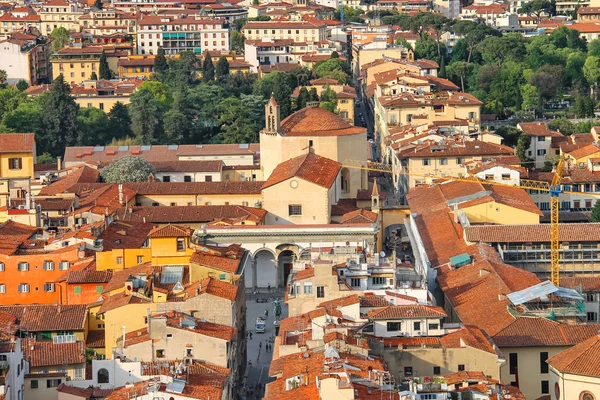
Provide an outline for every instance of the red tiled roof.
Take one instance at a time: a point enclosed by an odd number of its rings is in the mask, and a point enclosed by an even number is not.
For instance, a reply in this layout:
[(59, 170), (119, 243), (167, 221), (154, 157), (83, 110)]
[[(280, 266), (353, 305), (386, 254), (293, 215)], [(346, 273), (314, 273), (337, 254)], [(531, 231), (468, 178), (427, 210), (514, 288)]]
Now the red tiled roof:
[(150, 262), (146, 262), (123, 270), (114, 271), (110, 280), (104, 289), (104, 293), (109, 293), (114, 290), (119, 289), (123, 289), (126, 281), (132, 277), (142, 276), (146, 277), (153, 273), (153, 268)]
[(193, 234), (193, 230), (188, 227), (185, 227), (168, 224), (168, 225), (162, 227), (158, 227), (153, 229), (148, 233), (148, 237), (154, 238), (169, 237), (188, 237)]
[[(539, 279), (532, 273), (507, 265), (487, 260), (482, 260), (451, 270), (447, 267), (439, 268), (437, 279), (444, 294), (457, 313), (464, 325), (473, 325), (484, 330), (490, 335), (494, 335), (514, 321), (514, 317), (507, 310), (508, 300), (502, 296), (540, 283)], [(494, 318), (488, 317), (494, 314)]]
[(480, 329), (474, 326), (466, 326), (459, 330), (443, 336), (439, 339), (442, 345), (447, 348), (458, 348), (468, 346), (482, 350), (493, 354), (497, 354), (497, 352), (492, 341), (487, 334), (486, 334)]
[(86, 340), (86, 347), (93, 348), (104, 348), (105, 346), (105, 331), (103, 330), (90, 330), (88, 333)]
[(280, 125), (280, 132), (286, 136), (333, 136), (354, 135), (363, 133), (366, 131), (364, 127), (359, 127), (353, 126), (337, 115), (329, 111), (319, 107), (307, 107), (296, 112), (284, 119)]
[(551, 366), (563, 373), (596, 377), (600, 377), (600, 336), (596, 334), (591, 336), (586, 340), (549, 358), (547, 361)]
[(182, 293), (178, 293), (177, 296), (183, 296), (184, 299), (204, 293), (230, 300), (231, 301), (236, 301), (238, 290), (238, 286), (225, 281), (212, 278), (204, 278), (204, 279), (194, 282), (187, 286)]
[(100, 314), (122, 307), (131, 304), (140, 304), (151, 303), (151, 300), (141, 297), (134, 295), (127, 295), (123, 293), (119, 293), (107, 297), (103, 302), (98, 312)]
[(297, 272), (294, 276), (294, 281), (296, 281), (314, 277), (314, 269), (312, 268), (308, 268)]
[(68, 271), (66, 278), (66, 282), (70, 284), (101, 283), (106, 283), (110, 282), (113, 272), (111, 271), (79, 270), (81, 271)]
[(217, 220), (230, 219), (244, 221), (251, 221), (258, 224), (262, 223), (267, 212), (265, 209), (234, 205), (214, 205), (210, 206), (161, 206), (133, 207), (132, 212), (127, 214), (123, 208), (118, 214), (124, 216), (123, 221), (141, 222), (145, 219), (148, 223), (187, 223), (210, 222)]
[(223, 165), (223, 161), (219, 160), (198, 160), (194, 161), (157, 161), (151, 162), (152, 166), (156, 169), (157, 172), (221, 172)]
[(450, 142), (445, 143), (445, 149), (441, 149), (440, 146), (432, 142), (412, 148), (400, 151), (398, 154), (400, 158), (434, 157), (438, 158), (452, 156), (480, 156), (503, 155), (514, 155), (514, 149), (507, 146), (497, 144), (489, 142), (476, 141)]
[(356, 304), (359, 304), (360, 300), (359, 296), (355, 293), (354, 295), (346, 296), (320, 303), (317, 307), (322, 307), (328, 309), (336, 309)]
[(600, 277), (596, 276), (583, 275), (583, 276), (566, 277), (560, 276), (560, 286), (568, 288), (574, 288), (581, 285), (582, 289), (582, 292), (600, 292)]
[(545, 123), (541, 122), (521, 122), (517, 124), (517, 128), (521, 129), (526, 135), (531, 136), (554, 136), (559, 137), (564, 136), (557, 131), (551, 131)]
[(598, 148), (598, 145), (594, 144), (589, 144), (582, 147), (576, 149), (568, 153), (568, 155), (576, 159), (576, 160), (580, 158), (586, 157), (592, 155), (592, 154), (600, 152), (600, 148)]
[(445, 312), (441, 307), (420, 305), (400, 305), (396, 306), (388, 306), (369, 311), (368, 314), (369, 319), (391, 319), (414, 318), (422, 317), (423, 318), (442, 318), (446, 316)]
[(23, 351), (26, 358), (29, 362), (31, 367), (66, 366), (76, 364), (82, 364), (86, 362), (85, 349), (85, 342), (79, 341), (71, 343), (55, 344), (51, 341), (45, 342), (38, 342), (34, 339), (23, 339)]
[(292, 178), (297, 177), (328, 189), (333, 185), (341, 168), (341, 164), (335, 161), (310, 153), (302, 155), (283, 162), (278, 165), (264, 184), (263, 189), (267, 188)]
[(373, 295), (365, 295), (360, 297), (360, 307), (385, 307), (390, 305), (390, 302), (386, 300), (387, 299), (383, 296)]
[(154, 227), (154, 225), (149, 223), (130, 223), (117, 220), (108, 226), (97, 239), (103, 239), (103, 250), (107, 251), (115, 249), (126, 249), (141, 248), (148, 238), (148, 234)]
[(238, 245), (231, 245), (226, 247), (206, 246), (196, 251), (190, 258), (190, 262), (193, 263), (228, 272), (234, 274), (238, 272), (245, 250)]
[(487, 376), (483, 372), (469, 371), (459, 371), (455, 373), (443, 375), (448, 385), (453, 385), (458, 383), (475, 381), (478, 382), (484, 382), (488, 380)]
[(544, 346), (572, 346), (598, 334), (598, 328), (594, 325), (572, 325), (562, 324), (545, 318), (529, 317), (520, 317), (493, 336), (493, 339), (497, 346), (501, 347), (521, 347)]
[(31, 152), (35, 146), (35, 135), (32, 133), (2, 133), (0, 136), (0, 153), (11, 152)]
[(79, 183), (94, 183), (98, 181), (99, 175), (99, 170), (83, 165), (72, 168), (74, 169), (66, 176), (41, 189), (39, 193), (40, 196), (50, 196), (62, 193)]
[[(550, 224), (538, 224), (536, 225), (472, 225), (464, 229), (466, 240), (471, 242), (494, 243), (501, 243), (505, 242), (512, 243), (543, 242), (550, 242)], [(559, 226), (559, 240), (562, 242), (596, 242), (600, 241), (600, 223), (588, 223), (584, 224), (572, 223), (561, 223)]]
[(340, 223), (344, 224), (361, 223), (373, 223), (377, 221), (378, 215), (377, 213), (364, 209), (361, 209), (353, 211), (347, 213), (342, 216)]
[(85, 305), (12, 305), (8, 306), (0, 306), (1, 311), (14, 315), (17, 319), (21, 330), (28, 332), (57, 331), (69, 330), (76, 331), (84, 330), (87, 317), (87, 309)]

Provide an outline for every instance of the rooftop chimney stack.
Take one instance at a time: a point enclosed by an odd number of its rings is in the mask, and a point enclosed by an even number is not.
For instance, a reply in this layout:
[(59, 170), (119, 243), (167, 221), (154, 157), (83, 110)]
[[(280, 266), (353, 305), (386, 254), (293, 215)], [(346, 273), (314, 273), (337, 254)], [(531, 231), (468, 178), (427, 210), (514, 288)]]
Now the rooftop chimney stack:
[(121, 184), (119, 184), (118, 187), (119, 203), (122, 204), (123, 204), (123, 185)]
[(62, 158), (63, 157), (59, 156), (57, 158), (57, 170), (59, 171), (63, 169), (63, 163)]

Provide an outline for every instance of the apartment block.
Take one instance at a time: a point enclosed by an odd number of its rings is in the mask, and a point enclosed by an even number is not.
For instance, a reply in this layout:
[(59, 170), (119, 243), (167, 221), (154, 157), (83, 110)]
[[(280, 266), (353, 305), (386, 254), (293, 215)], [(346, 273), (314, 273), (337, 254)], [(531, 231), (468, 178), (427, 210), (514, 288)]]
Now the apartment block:
[(73, 84), (79, 84), (90, 79), (93, 72), (99, 75), (99, 67), (100, 59), (103, 49), (106, 55), (110, 70), (116, 73), (118, 70), (118, 62), (119, 58), (129, 56), (132, 51), (132, 47), (127, 45), (111, 45), (107, 46), (96, 46), (66, 47), (53, 54), (51, 60), (53, 75), (53, 80), (62, 74), (66, 82)]
[(8, 39), (0, 42), (0, 68), (7, 72), (9, 83), (16, 83), (21, 80), (25, 80), (31, 85), (35, 85), (43, 83), (48, 83), (51, 78), (50, 71), (50, 41), (45, 37), (24, 32), (13, 32), (8, 35)]
[(200, 55), (206, 51), (228, 51), (230, 46), (229, 41), (229, 26), (226, 20), (222, 19), (178, 18), (166, 16), (147, 16), (138, 18), (136, 38), (137, 54), (143, 55), (148, 54), (157, 54), (159, 47), (163, 47), (166, 54), (176, 54), (186, 50)]
[(39, 17), (41, 22), (41, 33), (46, 36), (49, 36), (53, 30), (59, 27), (62, 27), (72, 32), (79, 32), (81, 28), (80, 27), (79, 18), (84, 15), (84, 10), (80, 7), (78, 3), (59, 0), (51, 0), (44, 3), (39, 13)]

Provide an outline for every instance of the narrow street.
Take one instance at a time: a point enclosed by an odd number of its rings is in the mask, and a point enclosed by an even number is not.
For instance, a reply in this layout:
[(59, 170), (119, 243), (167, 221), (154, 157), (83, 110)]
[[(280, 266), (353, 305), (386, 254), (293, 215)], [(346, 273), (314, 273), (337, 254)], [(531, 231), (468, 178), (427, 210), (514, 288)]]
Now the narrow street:
[[(257, 303), (255, 299), (271, 297), (272, 299), (278, 298), (282, 304), (282, 314), (281, 319), (287, 317), (287, 309), (283, 301), (283, 292), (267, 294), (247, 294), (246, 298), (247, 304), (246, 316), (247, 320), (247, 331), (252, 333), (252, 339), (248, 338), (247, 353), (248, 365), (246, 371), (246, 400), (262, 399), (264, 392), (264, 386), (268, 381), (268, 373), (272, 357), (272, 351), (267, 351), (266, 346), (267, 342), (272, 343), (271, 339), (275, 338), (274, 315), (273, 305), (271, 301), (264, 303)], [(265, 310), (268, 310), (268, 318), (266, 316), (265, 333), (257, 333), (255, 327), (257, 317), (265, 317)], [(257, 388), (257, 384), (261, 385), (260, 389)], [(262, 343), (262, 348), (258, 346)]]

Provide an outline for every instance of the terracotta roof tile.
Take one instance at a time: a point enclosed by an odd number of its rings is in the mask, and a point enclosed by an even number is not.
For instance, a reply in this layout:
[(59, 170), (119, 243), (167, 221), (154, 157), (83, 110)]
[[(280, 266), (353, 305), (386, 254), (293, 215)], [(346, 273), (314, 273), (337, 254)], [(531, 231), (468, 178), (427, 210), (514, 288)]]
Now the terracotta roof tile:
[(71, 343), (55, 344), (51, 341), (47, 342), (38, 342), (34, 339), (23, 339), (23, 351), (25, 356), (29, 361), (31, 367), (37, 367), (62, 366), (77, 364), (83, 364), (86, 362), (85, 351), (85, 342), (79, 341)]
[(154, 270), (150, 262), (146, 262), (126, 269), (115, 271), (113, 273), (110, 280), (104, 289), (104, 293), (109, 293), (114, 290), (124, 288), (125, 282), (129, 280), (132, 277), (136, 277), (141, 276), (146, 277), (152, 274)]
[(477, 327), (466, 325), (464, 328), (441, 337), (440, 341), (443, 346), (447, 348), (459, 348), (465, 345), (479, 349), (494, 354), (498, 354), (491, 339), (487, 334)]
[[(471, 242), (494, 243), (505, 243), (550, 242), (550, 224), (539, 224), (537, 225), (475, 225), (465, 228), (465, 239)], [(561, 223), (559, 226), (559, 240), (563, 242), (596, 242), (600, 241), (600, 223), (588, 223), (584, 224), (574, 223)]]
[(420, 305), (399, 305), (397, 306), (388, 306), (369, 311), (368, 314), (369, 319), (396, 319), (420, 317), (425, 318), (442, 318), (447, 315), (441, 307)]
[(64, 161), (68, 163), (87, 162), (94, 161), (103, 164), (109, 164), (122, 157), (134, 154), (151, 162), (162, 162), (179, 161), (180, 157), (191, 156), (241, 155), (251, 155), (256, 156), (260, 149), (259, 144), (250, 144), (246, 145), (238, 144), (204, 144), (200, 145), (179, 145), (176, 147), (170, 147), (167, 145), (137, 146), (129, 146), (125, 147), (115, 146), (108, 146), (96, 147), (92, 146), (76, 147), (66, 147)]
[(501, 347), (521, 347), (544, 346), (572, 346), (598, 334), (598, 328), (594, 325), (571, 325), (563, 324), (543, 318), (529, 317), (520, 317), (493, 336), (493, 339), (497, 346)]
[(103, 240), (103, 251), (109, 251), (115, 249), (135, 249), (140, 248), (147, 242), (149, 232), (151, 232), (155, 225), (148, 223), (130, 223), (122, 221), (116, 221), (111, 224), (102, 233), (98, 238)]
[(107, 283), (111, 281), (112, 275), (112, 271), (81, 270), (82, 271), (70, 271), (67, 273), (66, 282), (70, 284), (85, 283)]
[(297, 177), (328, 189), (333, 185), (341, 168), (341, 164), (335, 161), (308, 152), (307, 154), (290, 159), (279, 164), (273, 171), (271, 175), (263, 185), (263, 189), (267, 188), (294, 177)]
[(182, 293), (177, 293), (176, 297), (182, 297), (184, 300), (204, 293), (230, 300), (231, 301), (236, 301), (238, 292), (238, 286), (235, 285), (228, 282), (212, 278), (204, 278), (204, 279), (194, 282), (187, 286)]
[(70, 173), (66, 176), (41, 189), (39, 193), (40, 196), (50, 196), (63, 193), (78, 183), (94, 183), (98, 181), (99, 175), (99, 171), (96, 169), (83, 165), (83, 166), (74, 167)]
[(103, 330), (90, 330), (88, 333), (86, 340), (86, 347), (93, 348), (104, 348), (105, 346), (105, 331)]
[(596, 377), (600, 377), (600, 336), (596, 334), (591, 336), (586, 340), (549, 358), (547, 361), (551, 366), (563, 373)]
[(130, 213), (125, 213), (123, 208), (119, 211), (119, 215), (124, 215), (123, 221), (141, 222), (145, 219), (148, 223), (187, 223), (210, 222), (222, 219), (236, 219), (250, 221), (258, 224), (262, 223), (267, 212), (265, 209), (233, 205), (213, 205), (211, 206), (161, 206), (133, 207)]
[(153, 229), (148, 233), (148, 237), (154, 238), (167, 237), (189, 237), (193, 234), (193, 230), (188, 227), (179, 226), (175, 225), (168, 224), (168, 225), (162, 227), (158, 227)]
[(517, 128), (523, 131), (526, 135), (531, 136), (554, 136), (559, 137), (563, 135), (555, 131), (551, 131), (545, 123), (541, 122), (521, 122), (517, 124)]
[(384, 296), (372, 295), (365, 295), (360, 297), (360, 307), (385, 307), (391, 304), (388, 302)]
[(294, 281), (297, 281), (314, 277), (314, 269), (312, 268), (308, 268), (297, 272), (294, 276)]
[(483, 382), (489, 380), (483, 372), (469, 371), (459, 371), (455, 373), (443, 375), (448, 385), (453, 385), (458, 383), (475, 381), (478, 382)]
[(21, 330), (29, 332), (54, 331), (71, 330), (76, 331), (85, 330), (87, 315), (87, 309), (85, 305), (12, 305), (10, 306), (0, 306), (0, 310), (13, 315), (17, 318)]
[(600, 277), (596, 276), (583, 275), (583, 276), (566, 277), (560, 276), (560, 286), (567, 288), (574, 288), (581, 285), (582, 289), (582, 292), (600, 292)]
[[(202, 249), (198, 250), (191, 256), (190, 261), (192, 263), (201, 265), (235, 274), (238, 272), (242, 262), (244, 251), (239, 245), (231, 245), (227, 247), (223, 247), (222, 253), (218, 253), (215, 249), (217, 247), (204, 247), (209, 251), (205, 251)], [(238, 246), (234, 248), (231, 246)]]
[(332, 309), (336, 309), (360, 303), (360, 299), (359, 295), (355, 294), (354, 295), (346, 296), (320, 303), (317, 307), (322, 307), (328, 309), (328, 310)]
[(151, 300), (141, 297), (133, 295), (127, 295), (123, 293), (119, 293), (114, 295), (109, 296), (103, 301), (101, 306), (98, 312), (100, 314), (131, 304), (138, 304), (151, 303)]
[(123, 185), (141, 195), (156, 194), (170, 194), (174, 195), (193, 194), (197, 195), (204, 194), (260, 194), (263, 182), (257, 181), (241, 181), (239, 182), (226, 181), (222, 182), (152, 182), (126, 183)]
[(365, 132), (365, 128), (353, 126), (337, 115), (329, 111), (319, 107), (307, 107), (294, 113), (283, 120), (280, 125), (280, 132), (286, 136), (332, 136), (353, 135), (360, 134)]
[(373, 223), (377, 221), (378, 215), (377, 213), (364, 209), (357, 209), (359, 210), (352, 211), (347, 213), (342, 216), (340, 223), (344, 224), (361, 223)]
[(221, 172), (223, 165), (223, 161), (219, 160), (197, 160), (195, 161), (151, 161), (152, 166), (156, 169), (157, 172)]
[(0, 136), (0, 153), (9, 152), (30, 152), (34, 150), (35, 144), (35, 137), (33, 133), (17, 133), (13, 134), (9, 133), (2, 133)]
[(441, 149), (437, 143), (431, 142), (412, 148), (400, 151), (397, 155), (401, 158), (434, 157), (439, 158), (453, 156), (487, 156), (514, 155), (514, 149), (506, 146), (489, 142), (475, 141), (465, 141), (461, 142), (449, 142), (445, 145), (446, 149)]

